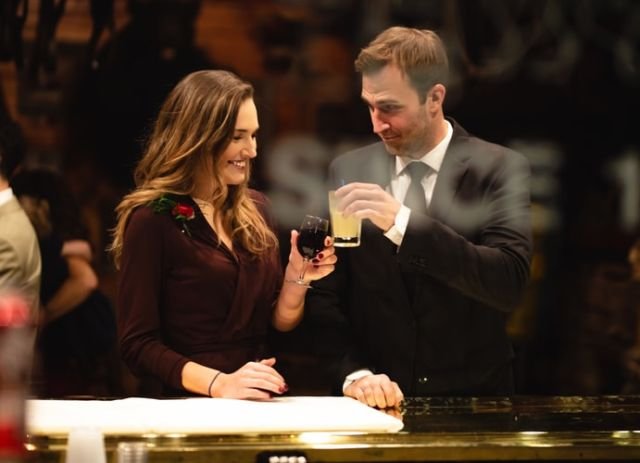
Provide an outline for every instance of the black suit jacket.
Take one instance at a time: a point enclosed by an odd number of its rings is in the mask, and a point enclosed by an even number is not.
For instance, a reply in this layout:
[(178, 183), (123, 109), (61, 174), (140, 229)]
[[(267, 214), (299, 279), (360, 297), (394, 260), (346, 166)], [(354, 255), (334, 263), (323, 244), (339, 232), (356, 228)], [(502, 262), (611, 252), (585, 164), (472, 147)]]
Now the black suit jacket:
[[(512, 392), (513, 384), (510, 365), (513, 353), (505, 328), (506, 316), (519, 301), (528, 281), (531, 249), (529, 175), (529, 165), (525, 158), (516, 152), (471, 136), (453, 120), (454, 133), (438, 175), (428, 215), (412, 213), (401, 246), (397, 247), (369, 220), (364, 221), (360, 247), (338, 250), (338, 265), (332, 275), (315, 283), (316, 288), (308, 292), (306, 305), (309, 316), (335, 319), (337, 312), (343, 314), (350, 328), (349, 342), (338, 380), (340, 385), (346, 374), (362, 366), (386, 374), (399, 384), (405, 395), (500, 395)], [(386, 152), (381, 142), (338, 156), (330, 166), (330, 177), (334, 184), (354, 182), (376, 183), (385, 188), (389, 185), (394, 158)], [(409, 300), (401, 272), (410, 273), (415, 281), (413, 304)]]

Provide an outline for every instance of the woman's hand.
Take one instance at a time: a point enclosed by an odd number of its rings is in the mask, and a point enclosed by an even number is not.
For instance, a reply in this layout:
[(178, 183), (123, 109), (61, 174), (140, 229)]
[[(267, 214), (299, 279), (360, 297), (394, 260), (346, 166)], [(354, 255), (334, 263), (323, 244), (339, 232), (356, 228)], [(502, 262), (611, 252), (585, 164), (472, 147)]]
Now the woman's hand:
[[(295, 284), (305, 265), (303, 258), (297, 249), (298, 231), (291, 230), (291, 250), (289, 256), (289, 262), (285, 270), (284, 283), (276, 304), (272, 320), (273, 326), (280, 331), (290, 331), (299, 324), (303, 316), (305, 295), (309, 285)], [(334, 271), (337, 260), (332, 238), (325, 237), (325, 248), (313, 259), (307, 265), (304, 276), (305, 283), (323, 278)]]
[(271, 398), (274, 394), (278, 395), (286, 392), (288, 388), (283, 377), (272, 367), (276, 362), (276, 358), (269, 358), (254, 362), (249, 362), (231, 374), (220, 373), (211, 386), (211, 396), (225, 398), (262, 400)]
[[(325, 277), (334, 271), (337, 258), (333, 244), (333, 240), (329, 235), (325, 239), (325, 248), (313, 259), (308, 263), (305, 274), (304, 279), (308, 281), (314, 281)], [(303, 267), (303, 258), (297, 248), (297, 242), (299, 235), (299, 231), (291, 230), (291, 250), (289, 256), (289, 264), (286, 270), (292, 274), (286, 275), (284, 279), (295, 279), (300, 273)]]

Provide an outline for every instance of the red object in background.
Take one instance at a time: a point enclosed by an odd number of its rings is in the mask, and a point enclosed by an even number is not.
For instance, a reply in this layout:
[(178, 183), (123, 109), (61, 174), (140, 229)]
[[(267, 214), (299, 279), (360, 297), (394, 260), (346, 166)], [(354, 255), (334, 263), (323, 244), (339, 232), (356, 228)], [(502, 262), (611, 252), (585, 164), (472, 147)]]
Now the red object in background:
[(28, 305), (18, 294), (0, 294), (0, 459), (8, 458), (19, 458), (27, 452), (24, 445), (25, 437), (25, 410), (30, 368), (33, 349)]
[(8, 422), (6, 423), (0, 423), (0, 458), (11, 455), (11, 456), (20, 455), (25, 453), (24, 441), (24, 436), (17, 427), (12, 423)]
[(16, 327), (23, 327), (29, 324), (29, 308), (24, 299), (14, 294), (9, 294), (7, 295), (0, 296), (0, 329)]

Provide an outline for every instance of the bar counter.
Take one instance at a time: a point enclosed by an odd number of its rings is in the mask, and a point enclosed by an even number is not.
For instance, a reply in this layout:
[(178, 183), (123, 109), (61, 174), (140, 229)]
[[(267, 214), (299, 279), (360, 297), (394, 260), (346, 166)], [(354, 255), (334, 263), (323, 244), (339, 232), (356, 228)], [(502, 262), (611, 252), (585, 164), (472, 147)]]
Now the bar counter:
[[(640, 461), (640, 396), (603, 396), (599, 397), (555, 396), (538, 397), (519, 396), (511, 398), (408, 398), (400, 411), (403, 427), (399, 432), (390, 433), (328, 432), (300, 432), (269, 434), (192, 434), (180, 433), (145, 435), (106, 435), (107, 463), (115, 463), (115, 450), (119, 442), (145, 442), (149, 450), (149, 463), (190, 462), (194, 463), (273, 462), (301, 463), (306, 462), (407, 462), (430, 461)], [(67, 435), (29, 435), (27, 445), (31, 461), (63, 463)]]

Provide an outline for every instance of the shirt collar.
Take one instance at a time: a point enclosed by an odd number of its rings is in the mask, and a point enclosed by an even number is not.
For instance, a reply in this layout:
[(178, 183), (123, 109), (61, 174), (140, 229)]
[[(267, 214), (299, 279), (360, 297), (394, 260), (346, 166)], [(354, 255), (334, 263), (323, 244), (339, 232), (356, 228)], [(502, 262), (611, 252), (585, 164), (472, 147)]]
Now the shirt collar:
[(0, 206), (3, 205), (8, 202), (14, 197), (13, 192), (11, 188), (7, 188), (1, 191), (0, 192)]
[(442, 164), (445, 155), (453, 134), (453, 128), (450, 122), (445, 119), (445, 122), (447, 126), (447, 132), (444, 138), (430, 151), (421, 158), (417, 160), (406, 157), (396, 156), (395, 167), (395, 171), (396, 175), (400, 175), (409, 163), (417, 161), (422, 162), (429, 166), (434, 171), (438, 173)]

